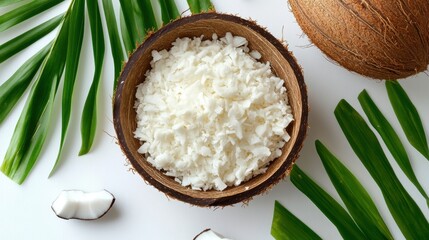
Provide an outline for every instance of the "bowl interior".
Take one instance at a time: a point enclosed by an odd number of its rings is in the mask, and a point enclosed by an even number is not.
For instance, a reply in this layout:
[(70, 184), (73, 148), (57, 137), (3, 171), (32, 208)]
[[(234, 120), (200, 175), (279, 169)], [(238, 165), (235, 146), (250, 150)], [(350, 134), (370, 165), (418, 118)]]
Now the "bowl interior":
[[(282, 44), (270, 34), (252, 22), (233, 16), (220, 14), (208, 13), (180, 19), (169, 24), (149, 37), (131, 56), (119, 80), (119, 86), (116, 94), (114, 115), (115, 121), (115, 126), (121, 146), (135, 169), (151, 184), (168, 195), (172, 197), (199, 205), (211, 204), (216, 205), (223, 205), (241, 201), (263, 191), (285, 174), (288, 168), (290, 168), (297, 157), (305, 134), (307, 121), (307, 98), (301, 72), (294, 59)], [(285, 86), (288, 92), (289, 103), (293, 111), (294, 120), (289, 126), (287, 130), (291, 137), (290, 141), (283, 146), (283, 154), (270, 164), (266, 173), (253, 178), (237, 187), (229, 187), (223, 191), (196, 191), (180, 185), (172, 178), (165, 175), (151, 166), (137, 150), (142, 144), (133, 136), (136, 128), (136, 112), (134, 108), (136, 90), (136, 86), (145, 80), (145, 72), (150, 68), (151, 50), (169, 49), (175, 38), (202, 36), (209, 39), (214, 32), (220, 37), (224, 36), (228, 31), (235, 35), (245, 37), (249, 42), (250, 49), (260, 51), (263, 62), (269, 61), (275, 74), (285, 80)]]

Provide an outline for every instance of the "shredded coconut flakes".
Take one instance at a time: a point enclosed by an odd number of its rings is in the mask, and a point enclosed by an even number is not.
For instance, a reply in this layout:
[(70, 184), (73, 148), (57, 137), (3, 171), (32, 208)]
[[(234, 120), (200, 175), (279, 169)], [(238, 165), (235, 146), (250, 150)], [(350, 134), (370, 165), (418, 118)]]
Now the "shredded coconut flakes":
[(212, 40), (203, 40), (203, 36), (192, 38), (177, 38), (170, 50), (152, 51), (151, 70), (147, 71), (145, 81), (138, 86), (136, 96), (137, 126), (135, 137), (144, 143), (138, 151), (146, 155), (147, 159), (153, 166), (171, 176), (182, 185), (197, 190), (223, 190), (228, 186), (238, 185), (254, 176), (265, 172), (270, 161), (282, 155), (281, 149), (290, 138), (285, 129), (293, 119), (287, 97), (284, 81), (273, 74), (269, 64), (256, 61), (262, 56), (258, 51), (250, 51), (246, 38), (227, 33), (222, 39), (213, 33)]

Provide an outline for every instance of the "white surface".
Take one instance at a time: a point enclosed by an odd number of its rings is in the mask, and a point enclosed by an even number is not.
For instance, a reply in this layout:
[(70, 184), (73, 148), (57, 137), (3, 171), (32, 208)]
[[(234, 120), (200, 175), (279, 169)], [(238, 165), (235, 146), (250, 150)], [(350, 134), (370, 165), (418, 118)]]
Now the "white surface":
[[(286, 179), (266, 194), (255, 197), (246, 207), (239, 204), (221, 209), (204, 209), (166, 198), (163, 194), (145, 183), (140, 177), (129, 172), (125, 158), (115, 143), (110, 104), (111, 98), (113, 66), (110, 53), (110, 47), (106, 46), (107, 52), (100, 98), (99, 129), (92, 152), (82, 157), (77, 157), (80, 146), (79, 125), (82, 105), (92, 78), (92, 51), (88, 24), (86, 24), (86, 35), (75, 94), (73, 118), (61, 165), (55, 175), (48, 180), (47, 177), (55, 160), (59, 141), (60, 121), (52, 121), (52, 129), (39, 161), (24, 184), (20, 187), (0, 173), (0, 239), (10, 240), (19, 239), (124, 239), (183, 240), (192, 239), (196, 234), (209, 227), (229, 238), (238, 240), (271, 239), (270, 230), (274, 200), (278, 200), (299, 217), (325, 239), (340, 239), (338, 232), (316, 207)], [(360, 162), (353, 153), (335, 120), (333, 110), (340, 99), (344, 98), (362, 113), (356, 98), (359, 92), (366, 88), (406, 143), (405, 136), (393, 116), (383, 83), (379, 81), (369, 80), (347, 71), (327, 60), (316, 47), (307, 47), (309, 43), (297, 24), (285, 0), (264, 1), (260, 0), (213, 0), (217, 10), (256, 20), (259, 24), (265, 26), (278, 38), (284, 38), (303, 68), (309, 93), (310, 113), (310, 129), (298, 163), (306, 172), (338, 199), (317, 155), (314, 146), (315, 139), (321, 139), (357, 176), (373, 197), (394, 236), (399, 239), (404, 238), (389, 213), (378, 188)], [(49, 207), (60, 191), (65, 189), (80, 189), (88, 191), (107, 189), (115, 195), (117, 201), (109, 213), (98, 221), (66, 221), (56, 217)], [(429, 116), (427, 90), (429, 86), (428, 75), (420, 74), (402, 83), (416, 105), (428, 132)], [(9, 117), (0, 127), (0, 158), (3, 158), (24, 102), (22, 100)], [(4, 82), (18, 67), (43, 44), (38, 43), (6, 62), (0, 65), (0, 83)], [(411, 147), (406, 144), (417, 176), (425, 189), (429, 189), (429, 180), (427, 173), (429, 162)], [(0, 34), (1, 43), (67, 8), (67, 2), (30, 22)], [(422, 209), (428, 219), (429, 213), (423, 198), (401, 172), (397, 170), (398, 176)], [(185, 10), (185, 0), (177, 0), (181, 10)], [(55, 120), (60, 118), (60, 107), (57, 102)], [(394, 169), (399, 169), (396, 163), (392, 162)], [(53, 35), (41, 41), (46, 43)]]

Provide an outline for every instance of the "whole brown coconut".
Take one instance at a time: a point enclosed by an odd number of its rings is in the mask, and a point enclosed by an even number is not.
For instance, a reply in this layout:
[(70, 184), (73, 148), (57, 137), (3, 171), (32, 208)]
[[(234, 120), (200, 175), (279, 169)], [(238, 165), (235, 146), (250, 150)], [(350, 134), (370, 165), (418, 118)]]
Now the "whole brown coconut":
[(429, 63), (429, 0), (394, 0), (390, 1), (382, 0), (289, 0), (293, 12), (300, 26), (314, 44), (318, 47), (329, 57), (351, 71), (376, 79), (395, 79), (404, 78), (426, 70)]

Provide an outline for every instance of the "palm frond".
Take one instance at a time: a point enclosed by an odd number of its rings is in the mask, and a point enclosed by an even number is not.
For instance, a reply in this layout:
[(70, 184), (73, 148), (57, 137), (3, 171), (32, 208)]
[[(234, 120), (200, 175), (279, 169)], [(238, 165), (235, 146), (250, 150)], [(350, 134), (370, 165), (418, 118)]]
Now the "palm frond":
[(138, 0), (137, 3), (140, 9), (141, 14), (142, 12), (143, 22), (144, 32), (146, 32), (149, 30), (156, 30), (158, 27), (158, 25), (157, 25), (154, 13), (154, 10), (151, 3), (151, 0)]
[(124, 14), (122, 8), (120, 10), (120, 21), (119, 19), (120, 24), (121, 34), (122, 38), (125, 48), (127, 54), (131, 54), (132, 53), (134, 49), (134, 45), (132, 39), (130, 38), (130, 34), (127, 26), (125, 20)]
[(334, 112), (338, 122), (352, 148), (377, 184), (382, 192), (383, 196), (390, 211), (397, 224), (406, 238), (413, 239), (423, 239), (429, 236), (429, 224), (421, 210), (405, 189), (395, 174), (376, 136), (371, 130), (364, 120), (354, 108), (344, 100), (341, 100)]
[(3, 162), (0, 168), (4, 174), (16, 182), (20, 184), (24, 181), (38, 158), (47, 134), (50, 116), (52, 112), (52, 108), (58, 86), (64, 69), (67, 52), (68, 28), (70, 15), (68, 10), (64, 21), (51, 49), (42, 66), (41, 72), (31, 90), (20, 117), (17, 124)]
[[(408, 239), (426, 239), (429, 235), (429, 223), (418, 206), (405, 189), (396, 176), (377, 138), (360, 114), (345, 100), (341, 100), (337, 106), (334, 112), (338, 122), (350, 145), (379, 187), (382, 193), (389, 210), (402, 233)], [(392, 236), (369, 195), (356, 178), (320, 141), (316, 141), (316, 149), (329, 176), (334, 186), (354, 220), (369, 239), (392, 239)], [(358, 98), (370, 122), (379, 133), (388, 148), (403, 171), (417, 187), (425, 197), (426, 195), (417, 180), (412, 169), (406, 152), (396, 133), (388, 121), (377, 107), (366, 91), (362, 91)], [(418, 125), (422, 125), (414, 105), (398, 82), (385, 82), (393, 106), (400, 109), (396, 115), (400, 118), (407, 119)], [(307, 193), (313, 189), (321, 189), (316, 184), (311, 182), (301, 186), (300, 190), (313, 201), (324, 203), (329, 206), (317, 205), (326, 216), (330, 217), (332, 213), (326, 213), (326, 208), (339, 208), (336, 202), (326, 204), (325, 197), (317, 200), (315, 193), (311, 198)], [(422, 132), (416, 133), (420, 127), (413, 126), (408, 132), (410, 138), (415, 135), (426, 135)], [(291, 214), (275, 208), (275, 215), (283, 214), (283, 218)], [(405, 115), (404, 105), (411, 108), (410, 114), (405, 117), (399, 115)], [(289, 229), (282, 232), (286, 237), (290, 237), (294, 230)], [(292, 169), (291, 180), (296, 179)], [(300, 176), (306, 176), (299, 168)], [(302, 229), (301, 225), (298, 230)]]
[(180, 14), (178, 10), (174, 0), (158, 0), (161, 10), (161, 15), (163, 24), (166, 24), (173, 20), (178, 18), (179, 16), (180, 18)]
[(369, 121), (382, 138), (385, 144), (400, 167), (401, 169), (409, 179), (416, 187), (428, 203), (429, 202), (429, 198), (417, 179), (412, 167), (406, 151), (399, 137), (391, 125), (383, 115), (369, 95), (366, 90), (365, 90), (360, 93), (358, 98), (361, 105)]
[(103, 66), (104, 58), (105, 48), (102, 25), (100, 12), (98, 3), (97, 1), (87, 0), (87, 7), (90, 20), (92, 40), (95, 68), (93, 80), (83, 110), (81, 121), (81, 131), (82, 143), (79, 155), (83, 155), (89, 152), (93, 144), (95, 136), (97, 123), (97, 116), (98, 94)]
[(0, 16), (0, 32), (2, 32), (40, 13), (58, 4), (65, 0), (38, 0), (36, 1), (31, 1), (19, 7)]
[(85, 5), (85, 0), (73, 0), (71, 7), (72, 11), (71, 10), (68, 30), (67, 51), (67, 55), (65, 69), (65, 73), (62, 100), (62, 127), (60, 145), (58, 155), (50, 175), (51, 176), (58, 166), (60, 161), (69, 126), (72, 109), (72, 102), (75, 84), (78, 68), (84, 33), (84, 29), (85, 17), (84, 13)]
[(292, 169), (290, 176), (291, 182), (315, 204), (336, 227), (341, 235), (345, 239), (368, 239), (368, 237), (361, 231), (352, 218), (342, 206), (325, 191), (306, 174), (296, 165)]
[(133, 1), (127, 0), (120, 0), (121, 8), (124, 14), (124, 21), (127, 27), (129, 36), (132, 42), (133, 50), (137, 45), (137, 44), (142, 42), (144, 39), (144, 34), (145, 33), (140, 30), (140, 26), (137, 25), (136, 19), (134, 15), (135, 12), (139, 11), (135, 5), (134, 7)]
[(277, 201), (275, 201), (274, 213), (273, 217), (271, 230), (271, 234), (275, 239), (288, 240), (293, 240), (297, 239), (304, 240), (319, 240), (323, 239), (319, 236), (304, 223), (293, 214), (290, 212)]
[[(117, 80), (122, 69), (122, 65), (125, 60), (124, 50), (122, 46), (119, 33), (115, 14), (112, 2), (112, 0), (103, 0), (102, 2), (108, 31), (111, 48), (112, 56), (113, 56), (114, 68), (113, 88), (115, 91), (117, 84)], [(129, 44), (132, 44), (131, 40)], [(127, 31), (127, 36), (129, 36)]]
[(189, 6), (192, 13), (194, 14), (202, 12), (206, 12), (208, 11), (215, 10), (213, 5), (210, 0), (187, 0), (187, 2)]
[(429, 149), (428, 144), (422, 122), (416, 108), (404, 90), (401, 86), (397, 81), (386, 81), (386, 87), (389, 98), (392, 106), (402, 128), (408, 140), (412, 146), (422, 154), (425, 158), (429, 160)]
[(316, 141), (316, 149), (321, 159), (325, 169), (338, 194), (339, 194), (353, 219), (362, 231), (364, 232), (368, 239), (393, 239), (392, 235), (383, 220), (370, 196), (355, 176), (319, 141)]
[(47, 34), (56, 28), (62, 22), (63, 14), (60, 15), (51, 19), (28, 31), (20, 35), (1, 45), (0, 46), (0, 63), (4, 62), (12, 56), (21, 51)]
[(352, 148), (377, 184), (382, 192), (387, 205), (393, 217), (406, 238), (417, 239), (422, 239), (429, 236), (429, 224), (422, 212), (415, 202), (404, 188), (395, 174), (377, 138), (360, 115), (351, 105), (344, 100), (341, 100), (334, 112), (338, 122)]
[[(16, 73), (0, 86), (0, 98), (3, 111), (0, 115), (0, 122), (4, 120), (25, 91), (40, 68), (40, 71), (32, 87), (14, 132), (4, 160), (0, 168), (3, 173), (20, 184), (25, 180), (38, 158), (46, 138), (53, 106), (64, 69), (66, 69), (63, 89), (62, 120), (62, 131), (59, 153), (51, 174), (57, 168), (65, 141), (70, 121), (72, 101), (81, 47), (85, 15), (83, 13), (83, 0), (72, 0), (71, 4), (65, 15), (60, 15), (47, 21), (0, 46), (0, 63), (22, 50), (60, 25), (59, 33), (53, 42), (23, 64)], [(87, 153), (93, 144), (96, 128), (97, 114), (96, 116), (98, 90), (101, 82), (101, 73), (104, 55), (104, 42), (98, 5), (93, 5), (97, 2), (88, 3), (88, 7), (92, 33), (95, 63), (95, 71), (93, 81), (86, 100), (81, 119), (82, 145), (80, 154)], [(137, 43), (142, 42), (148, 30), (157, 29), (155, 15), (150, 0), (137, 1), (139, 0), (126, 1), (120, 0), (123, 22), (121, 26), (123, 41), (128, 52), (133, 51)], [(41, 13), (58, 4), (64, 0), (42, 0), (38, 1), (0, 0), (0, 6), (6, 6), (11, 5), (11, 10), (0, 16), (0, 32), (8, 29)], [(103, 6), (115, 68), (114, 79), (114, 90), (123, 64), (127, 56), (123, 48), (113, 5), (111, 0), (103, 0)], [(168, 21), (178, 16), (178, 11), (174, 1), (169, 1), (166, 5), (168, 13), (172, 16)]]
[(0, 7), (3, 7), (18, 3), (25, 1), (29, 1), (27, 0), (0, 0)]
[(43, 61), (47, 55), (53, 43), (50, 43), (23, 64), (11, 77), (0, 86), (0, 109), (3, 109), (0, 112), (0, 125), (8, 115), (33, 80)]

